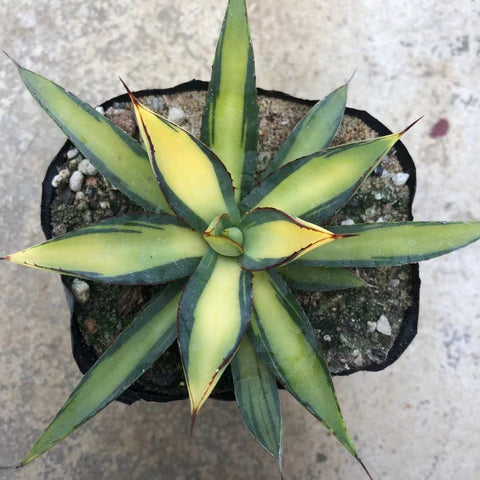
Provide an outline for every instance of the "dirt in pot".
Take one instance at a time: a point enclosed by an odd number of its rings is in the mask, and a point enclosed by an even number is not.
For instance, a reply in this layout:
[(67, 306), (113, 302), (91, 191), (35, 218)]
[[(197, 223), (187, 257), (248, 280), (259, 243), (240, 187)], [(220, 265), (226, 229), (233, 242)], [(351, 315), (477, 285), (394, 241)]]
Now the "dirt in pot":
[[(406, 312), (415, 301), (412, 286), (414, 271), (412, 266), (355, 270), (370, 286), (355, 289), (327, 292), (294, 292), (311, 321), (333, 374), (343, 374), (362, 369), (376, 369), (384, 364), (398, 336)], [(110, 185), (73, 147), (64, 154), (65, 160), (54, 180), (55, 196), (51, 206), (52, 233), (56, 236), (108, 217), (142, 212), (141, 208)], [(92, 346), (98, 355), (102, 354), (139, 311), (163, 287), (159, 286), (118, 286), (69, 278), (67, 281), (77, 300), (76, 319), (87, 344)], [(382, 161), (345, 208), (335, 215), (326, 225), (404, 221), (410, 219), (411, 196), (407, 183), (409, 174), (402, 169), (394, 149)], [(258, 174), (267, 166), (282, 143), (310, 107), (305, 103), (264, 95), (259, 98), (260, 118), (260, 130)], [(139, 97), (148, 107), (180, 125), (198, 137), (205, 96), (203, 90)], [(136, 382), (142, 389), (170, 396), (186, 395), (186, 388), (177, 345), (175, 344)], [(333, 144), (339, 144), (371, 138), (379, 135), (357, 117), (346, 115)], [(116, 102), (103, 113), (127, 133), (137, 138), (138, 133), (130, 104), (125, 102)], [(215, 389), (214, 395), (232, 391), (231, 377), (226, 373)]]

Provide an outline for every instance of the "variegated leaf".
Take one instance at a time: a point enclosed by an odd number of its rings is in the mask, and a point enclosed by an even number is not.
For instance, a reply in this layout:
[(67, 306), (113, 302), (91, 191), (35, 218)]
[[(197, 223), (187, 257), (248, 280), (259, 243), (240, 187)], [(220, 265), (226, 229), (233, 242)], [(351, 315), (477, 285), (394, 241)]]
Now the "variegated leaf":
[(148, 368), (155, 362), (174, 341), (176, 337), (176, 315), (183, 284), (177, 282), (168, 286), (156, 297), (147, 306), (120, 335), (111, 346), (82, 379), (69, 398), (19, 466), (24, 466), (45, 452), (82, 425), (117, 397), (127, 388)]
[(216, 51), (207, 97), (200, 139), (218, 155), (232, 176), (237, 201), (250, 191), (253, 184), (258, 138), (258, 108), (255, 81), (254, 60), (244, 0), (229, 0), (227, 9)]
[(168, 215), (146, 215), (129, 215), (110, 219), (85, 227), (6, 257), (1, 259), (24, 265), (104, 282), (126, 284), (152, 284), (161, 283), (188, 276), (195, 269), (208, 247), (200, 234), (185, 226), (178, 218)]
[(317, 250), (310, 252), (294, 263), (300, 265), (346, 267), (368, 267), (394, 265), (399, 265), (417, 262), (445, 254), (474, 242), (480, 238), (480, 222), (417, 222), (364, 224), (349, 226), (331, 227), (336, 234), (351, 236), (341, 238), (329, 245), (322, 246)]
[(277, 272), (256, 272), (253, 277), (253, 313), (249, 332), (256, 351), (275, 375), (300, 403), (326, 426), (353, 456), (357, 457), (356, 450), (344, 424), (328, 368), (318, 346), (310, 323), (293, 295)]
[(336, 238), (334, 234), (320, 227), (272, 208), (259, 208), (246, 215), (242, 221), (243, 243), (244, 254), (241, 258), (243, 268), (250, 270), (262, 270), (285, 264), (289, 262), (322, 244), (330, 242)]
[(368, 285), (355, 273), (347, 268), (336, 268), (299, 265), (294, 262), (278, 269), (279, 272), (291, 287), (307, 291), (328, 291), (360, 287)]
[(171, 212), (157, 183), (148, 159), (148, 155), (142, 146), (110, 121), (103, 115), (75, 96), (49, 80), (16, 64), (21, 77), (29, 91), (44, 110), (57, 124), (82, 154), (86, 158), (91, 161), (104, 177), (129, 198), (149, 211), (158, 212)]
[(241, 207), (244, 212), (259, 207), (273, 207), (290, 214), (319, 224), (332, 215), (346, 203), (384, 156), (401, 136), (400, 133), (361, 142), (330, 148), (294, 161), (285, 165), (263, 180), (243, 201)]
[(348, 86), (347, 84), (340, 87), (318, 102), (311, 109), (296, 126), (285, 142), (281, 146), (265, 173), (266, 176), (278, 168), (292, 161), (319, 151), (328, 147), (335, 135), (342, 120), (344, 114), (346, 103)]
[(216, 216), (227, 213), (235, 220), (239, 219), (238, 207), (235, 202), (231, 178), (225, 167), (215, 154), (206, 146), (189, 133), (145, 107), (129, 92), (133, 105), (142, 138), (147, 149), (156, 178), (172, 210), (192, 227), (198, 231), (204, 231)]
[(209, 250), (202, 260), (188, 283), (181, 301), (178, 316), (179, 345), (188, 386), (192, 413), (192, 425), (197, 413), (215, 386), (237, 349), (250, 319), (251, 301), (251, 274), (241, 268), (238, 258), (227, 257), (216, 254), (213, 250)]
[(282, 422), (278, 392), (275, 378), (256, 353), (249, 338), (245, 335), (236, 354), (233, 358), (231, 364), (236, 399), (244, 421), (247, 427), (259, 443), (273, 456), (277, 459), (281, 469), (282, 443)]

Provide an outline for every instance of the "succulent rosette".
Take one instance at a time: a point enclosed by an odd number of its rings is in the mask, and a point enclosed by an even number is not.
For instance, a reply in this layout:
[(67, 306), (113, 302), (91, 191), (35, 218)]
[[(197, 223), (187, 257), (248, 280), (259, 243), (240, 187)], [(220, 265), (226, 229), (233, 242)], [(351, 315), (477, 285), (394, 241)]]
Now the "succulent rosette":
[(20, 465), (26, 465), (79, 427), (122, 393), (177, 339), (191, 403), (192, 422), (227, 367), (232, 369), (236, 399), (246, 425), (258, 441), (282, 464), (282, 425), (277, 382), (283, 385), (306, 409), (322, 422), (355, 458), (360, 459), (342, 419), (330, 374), (308, 319), (290, 289), (299, 279), (311, 289), (331, 284), (331, 289), (362, 286), (363, 282), (347, 267), (376, 267), (416, 262), (447, 253), (480, 238), (480, 223), (409, 222), (341, 226), (324, 229), (320, 225), (345, 205), (404, 132), (328, 149), (342, 119), (346, 103), (347, 84), (339, 88), (317, 103), (295, 128), (258, 182), (255, 178), (259, 124), (253, 53), (244, 0), (230, 0), (218, 43), (206, 102), (200, 139), (142, 105), (129, 91), (140, 132), (140, 142), (127, 135), (100, 113), (49, 80), (17, 65), (20, 75), (30, 92), (81, 152), (117, 188), (144, 209), (145, 213), (107, 219), (3, 258), (8, 261), (96, 281), (121, 284), (166, 284), (84, 377)]

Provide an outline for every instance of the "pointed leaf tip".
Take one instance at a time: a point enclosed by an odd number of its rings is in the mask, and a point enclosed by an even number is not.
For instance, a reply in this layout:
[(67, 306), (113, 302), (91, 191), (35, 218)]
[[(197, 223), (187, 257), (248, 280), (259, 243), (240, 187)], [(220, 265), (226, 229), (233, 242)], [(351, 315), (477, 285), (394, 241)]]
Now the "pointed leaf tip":
[(2, 49), (2, 51), (7, 57), (15, 66), (18, 69), (22, 68), (20, 64), (7, 53), (6, 51)]
[(120, 76), (118, 77), (130, 98), (133, 103), (137, 104), (139, 103), (137, 99), (127, 85), (123, 79)]
[(198, 410), (198, 409), (192, 407), (191, 418), (190, 426), (189, 437), (188, 439), (190, 443), (191, 442), (193, 438), (193, 433), (197, 416)]
[(404, 134), (409, 130), (417, 123), (424, 118), (424, 114), (414, 121), (403, 130), (400, 132), (399, 133), (400, 136)]
[(24, 465), (19, 464), (17, 465), (6, 465), (0, 466), (0, 471), (9, 470), (15, 470), (20, 468)]
[(349, 78), (346, 83), (346, 84), (348, 87), (356, 74), (357, 72), (358, 68), (359, 67), (355, 68), (353, 72)]
[(355, 457), (355, 458), (357, 461), (361, 466), (367, 475), (370, 480), (373, 480), (373, 477), (369, 471), (366, 466), (357, 454)]

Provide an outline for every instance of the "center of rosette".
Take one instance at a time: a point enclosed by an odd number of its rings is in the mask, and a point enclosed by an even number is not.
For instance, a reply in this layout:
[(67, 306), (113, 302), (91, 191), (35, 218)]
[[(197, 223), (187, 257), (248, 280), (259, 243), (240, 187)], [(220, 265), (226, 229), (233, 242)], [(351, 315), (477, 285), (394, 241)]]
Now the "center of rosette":
[(202, 235), (212, 249), (219, 254), (224, 256), (235, 257), (243, 254), (243, 234), (239, 227), (232, 224), (229, 214), (224, 214), (214, 218), (207, 229)]

